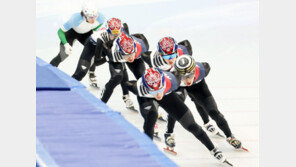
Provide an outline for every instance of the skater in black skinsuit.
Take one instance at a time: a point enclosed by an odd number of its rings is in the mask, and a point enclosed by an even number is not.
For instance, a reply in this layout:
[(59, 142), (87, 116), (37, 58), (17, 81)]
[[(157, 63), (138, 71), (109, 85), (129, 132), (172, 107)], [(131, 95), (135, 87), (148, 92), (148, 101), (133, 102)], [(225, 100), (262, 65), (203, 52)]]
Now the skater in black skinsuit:
[(207, 149), (211, 152), (213, 156), (223, 163), (227, 163), (226, 158), (214, 145), (207, 135), (202, 129), (195, 121), (189, 109), (174, 91), (179, 87), (179, 81), (172, 73), (164, 72), (157, 68), (148, 68), (142, 76), (141, 78), (136, 81), (131, 81), (125, 82), (129, 90), (138, 96), (138, 99), (141, 113), (144, 118), (144, 131), (151, 139), (153, 136), (154, 127), (157, 117), (158, 113), (158, 107), (161, 106), (164, 110), (181, 124), (184, 128), (195, 136), (201, 143), (205, 145)]
[[(208, 63), (204, 63), (196, 62), (195, 61), (192, 56), (188, 55), (182, 55), (177, 58), (174, 64), (174, 68), (173, 70), (180, 80), (181, 84), (181, 88), (185, 88), (187, 91), (189, 96), (195, 104), (199, 106), (204, 110), (205, 114), (210, 115), (212, 119), (216, 122), (219, 128), (223, 131), (226, 136), (228, 143), (237, 149), (241, 148), (246, 150), (242, 145), (240, 141), (234, 137), (226, 120), (222, 113), (218, 109), (217, 105), (206, 83), (205, 78), (208, 74), (210, 70), (210, 67)], [(174, 125), (177, 120), (172, 117), (170, 117), (168, 121), (167, 128), (167, 134), (173, 133)]]
[[(120, 20), (116, 18), (112, 18), (108, 20), (106, 24), (106, 28), (103, 28), (98, 31), (94, 32), (86, 41), (84, 48), (81, 55), (75, 72), (72, 76), (74, 78), (79, 81), (81, 81), (87, 73), (89, 69), (92, 64), (99, 65), (105, 63), (106, 61), (105, 57), (101, 57), (101, 55), (105, 55), (107, 54), (107, 50), (111, 48), (113, 44), (113, 42), (122, 32), (123, 34), (124, 27), (127, 34), (128, 32), (127, 24), (125, 27), (122, 25)], [(134, 108), (133, 103), (129, 97), (129, 95), (128, 90), (123, 86), (125, 85), (121, 84), (123, 94), (123, 98), (125, 103), (127, 107), (132, 108)], [(127, 72), (125, 70), (124, 75), (127, 76)]]
[[(141, 58), (141, 54), (149, 49), (148, 41), (143, 34), (136, 34), (130, 35), (123, 33), (118, 37), (114, 41), (111, 49), (107, 51), (106, 58), (108, 60), (111, 77), (109, 81), (106, 84), (101, 99), (103, 102), (107, 103), (112, 94), (115, 87), (121, 83), (128, 81), (128, 75), (124, 75), (127, 73), (125, 65), (127, 65), (137, 79), (141, 77), (145, 69), (145, 64)], [(127, 106), (128, 109), (135, 110), (134, 108), (130, 108)]]

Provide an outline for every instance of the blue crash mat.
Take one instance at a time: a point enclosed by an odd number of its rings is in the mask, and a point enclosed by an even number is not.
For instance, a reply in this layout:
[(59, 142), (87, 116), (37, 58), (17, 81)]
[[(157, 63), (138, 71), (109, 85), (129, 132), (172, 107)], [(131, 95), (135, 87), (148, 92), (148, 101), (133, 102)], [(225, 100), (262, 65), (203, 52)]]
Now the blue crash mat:
[(104, 103), (94, 97), (91, 97), (90, 93), (83, 89), (77, 89), (69, 91), (36, 91), (36, 134), (38, 139), (46, 151), (58, 166), (63, 167), (80, 167), (84, 166), (91, 167), (116, 167), (120, 166), (129, 167), (145, 167), (176, 166), (173, 162), (166, 157), (153, 143), (148, 137), (133, 127), (116, 112), (111, 111)]
[(36, 90), (69, 90), (72, 88), (79, 87), (83, 88), (86, 86), (84, 86), (78, 81), (77, 81), (58, 69), (40, 59), (41, 58), (36, 57)]

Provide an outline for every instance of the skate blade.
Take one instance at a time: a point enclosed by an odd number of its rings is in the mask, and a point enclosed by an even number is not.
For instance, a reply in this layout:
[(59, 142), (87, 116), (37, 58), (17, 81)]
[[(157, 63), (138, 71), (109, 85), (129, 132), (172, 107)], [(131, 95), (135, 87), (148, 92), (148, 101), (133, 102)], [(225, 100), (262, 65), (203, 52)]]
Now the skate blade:
[(243, 147), (239, 148), (245, 151), (249, 152), (249, 150)]
[(233, 166), (231, 163), (226, 160), (223, 162), (223, 163), (229, 166)]
[(163, 118), (163, 117), (159, 117), (158, 120), (165, 122), (166, 122), (168, 121)]
[(138, 112), (138, 110), (137, 110), (133, 107), (126, 107), (127, 109), (134, 112)]
[(100, 89), (100, 87), (98, 87), (98, 85), (94, 83), (91, 83), (90, 86), (97, 89)]
[(219, 131), (215, 136), (222, 137), (220, 138), (225, 138)]
[(175, 155), (177, 155), (177, 151), (176, 153), (173, 148), (172, 150), (168, 147), (164, 148), (163, 148), (165, 152)]

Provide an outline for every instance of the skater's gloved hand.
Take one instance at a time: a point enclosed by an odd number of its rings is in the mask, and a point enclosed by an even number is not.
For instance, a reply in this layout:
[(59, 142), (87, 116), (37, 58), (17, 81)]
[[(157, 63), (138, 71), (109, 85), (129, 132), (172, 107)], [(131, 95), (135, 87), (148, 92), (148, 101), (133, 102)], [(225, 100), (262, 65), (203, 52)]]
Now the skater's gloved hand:
[(65, 43), (67, 44), (64, 44), (65, 49), (65, 53), (69, 55), (70, 54), (72, 53), (72, 48), (70, 44), (69, 43)]

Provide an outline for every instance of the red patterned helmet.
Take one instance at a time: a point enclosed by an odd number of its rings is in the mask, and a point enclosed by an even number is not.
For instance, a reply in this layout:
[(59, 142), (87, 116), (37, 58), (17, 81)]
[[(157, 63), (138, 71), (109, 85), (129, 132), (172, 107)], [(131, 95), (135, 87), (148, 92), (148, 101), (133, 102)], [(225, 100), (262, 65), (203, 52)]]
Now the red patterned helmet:
[(165, 88), (165, 77), (163, 72), (158, 68), (148, 68), (142, 76), (142, 81), (144, 85), (149, 91), (150, 92), (160, 91), (163, 92)]
[(107, 23), (107, 30), (109, 34), (118, 35), (119, 35), (123, 30), (122, 26), (123, 27), (121, 23), (121, 22), (122, 21), (117, 18), (112, 18), (108, 20)]
[(165, 38), (161, 38), (158, 43), (158, 52), (162, 54), (160, 55), (170, 55), (175, 54), (177, 53), (178, 45), (174, 39), (175, 38), (169, 37), (163, 37)]
[(124, 55), (131, 54), (136, 52), (136, 44), (133, 38), (131, 38), (133, 37), (127, 34), (123, 33), (116, 39), (116, 42), (119, 47), (119, 50), (123, 56)]

